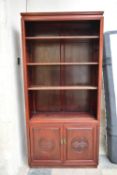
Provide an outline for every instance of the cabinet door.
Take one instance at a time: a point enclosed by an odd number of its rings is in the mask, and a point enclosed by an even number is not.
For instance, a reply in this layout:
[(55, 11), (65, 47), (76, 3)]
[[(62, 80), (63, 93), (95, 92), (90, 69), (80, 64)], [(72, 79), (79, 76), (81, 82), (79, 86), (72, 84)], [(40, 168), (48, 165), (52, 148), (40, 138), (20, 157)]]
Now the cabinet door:
[(96, 133), (96, 128), (95, 124), (94, 126), (89, 124), (83, 125), (85, 124), (77, 124), (79, 125), (73, 124), (75, 125), (65, 125), (65, 133), (66, 145), (64, 149), (65, 155), (65, 164), (70, 165), (80, 165), (82, 166), (87, 165), (87, 166), (94, 165), (95, 167), (96, 163), (96, 154), (97, 154), (96, 150), (98, 139)]
[(46, 125), (45, 124), (41, 124), (37, 125), (34, 125), (30, 127), (31, 139), (31, 159), (32, 165), (36, 165), (37, 162), (37, 165), (49, 165), (60, 164), (62, 161), (62, 148), (63, 144), (62, 146), (61, 144), (62, 126), (58, 125), (54, 125), (50, 124)]

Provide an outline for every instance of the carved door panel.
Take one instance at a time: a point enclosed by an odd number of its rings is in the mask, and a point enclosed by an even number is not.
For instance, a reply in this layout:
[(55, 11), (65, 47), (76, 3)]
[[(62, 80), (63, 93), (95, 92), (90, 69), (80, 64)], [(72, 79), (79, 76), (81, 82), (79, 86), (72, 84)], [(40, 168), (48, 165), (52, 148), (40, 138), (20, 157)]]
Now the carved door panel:
[(96, 126), (91, 126), (90, 124), (88, 125), (79, 124), (77, 125), (65, 125), (65, 129), (66, 147), (64, 148), (65, 156), (65, 164), (71, 164), (73, 163), (75, 165), (84, 165), (86, 162), (86, 165), (95, 164), (96, 164), (96, 130)]
[(38, 165), (49, 165), (59, 164), (61, 163), (63, 158), (62, 157), (63, 153), (62, 152), (63, 150), (61, 142), (62, 132), (62, 128), (61, 124), (60, 126), (50, 124), (46, 125), (45, 124), (41, 124), (39, 125), (35, 125), (31, 126), (30, 132), (31, 134), (31, 158), (33, 163), (35, 164), (37, 162)]

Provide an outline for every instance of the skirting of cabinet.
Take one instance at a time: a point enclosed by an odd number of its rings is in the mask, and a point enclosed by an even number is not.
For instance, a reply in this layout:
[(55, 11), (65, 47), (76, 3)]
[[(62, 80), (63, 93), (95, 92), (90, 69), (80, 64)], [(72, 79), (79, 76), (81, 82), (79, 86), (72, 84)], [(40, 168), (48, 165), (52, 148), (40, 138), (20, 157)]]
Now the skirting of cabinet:
[(30, 127), (31, 147), (31, 155), (30, 166), (34, 167), (35, 166), (50, 167), (48, 166), (60, 167), (75, 166), (80, 167), (84, 166), (87, 167), (89, 166), (96, 167), (98, 163), (97, 157), (98, 151), (98, 139), (97, 130), (98, 128), (96, 123), (94, 124), (90, 123), (86, 124), (81, 123), (67, 124), (58, 124), (51, 123), (53, 124), (32, 124)]

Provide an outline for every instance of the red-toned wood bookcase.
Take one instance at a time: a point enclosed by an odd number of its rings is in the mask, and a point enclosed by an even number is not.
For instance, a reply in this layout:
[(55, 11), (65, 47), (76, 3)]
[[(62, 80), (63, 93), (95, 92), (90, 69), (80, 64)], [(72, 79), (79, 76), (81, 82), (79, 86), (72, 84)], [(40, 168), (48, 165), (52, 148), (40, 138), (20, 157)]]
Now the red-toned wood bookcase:
[(24, 81), (25, 98), (26, 120), (28, 147), (28, 155), (29, 165), (32, 167), (36, 166), (55, 167), (85, 167), (90, 166), (95, 167), (98, 165), (99, 143), (100, 114), (102, 79), (102, 63), (103, 41), (103, 12), (73, 12), (49, 13), (21, 13), (22, 19), (22, 39), (23, 59)]

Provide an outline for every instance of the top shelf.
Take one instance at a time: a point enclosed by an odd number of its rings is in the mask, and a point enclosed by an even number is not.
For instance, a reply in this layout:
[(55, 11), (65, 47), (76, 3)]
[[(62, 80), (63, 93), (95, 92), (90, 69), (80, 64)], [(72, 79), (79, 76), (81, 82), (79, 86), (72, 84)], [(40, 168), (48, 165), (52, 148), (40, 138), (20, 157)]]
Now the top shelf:
[(97, 39), (100, 37), (97, 35), (84, 35), (80, 36), (36, 36), (26, 37), (25, 36), (26, 40), (60, 40), (61, 39), (70, 40), (85, 39)]
[(72, 65), (70, 66), (74, 65), (76, 66), (77, 65), (98, 65), (98, 62), (39, 62), (41, 63), (37, 62), (36, 63), (34, 62), (30, 62), (26, 64), (29, 66), (50, 66), (54, 65), (52, 66), (56, 65), (60, 66), (58, 65)]

